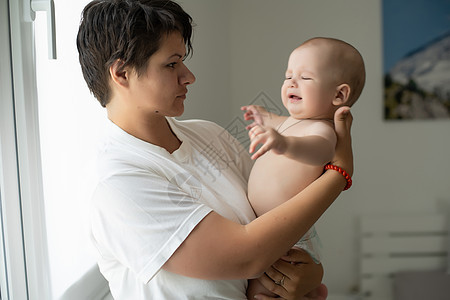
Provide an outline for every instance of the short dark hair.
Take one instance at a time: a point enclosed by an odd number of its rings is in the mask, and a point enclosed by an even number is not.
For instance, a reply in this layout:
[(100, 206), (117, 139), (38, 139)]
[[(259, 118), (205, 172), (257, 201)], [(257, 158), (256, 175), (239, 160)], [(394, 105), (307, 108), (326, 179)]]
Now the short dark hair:
[(147, 66), (148, 59), (159, 49), (162, 36), (175, 31), (180, 32), (187, 48), (187, 56), (192, 52), (191, 38), (192, 34), (192, 19), (176, 2), (169, 0), (95, 0), (86, 5), (82, 13), (82, 17), (77, 37), (77, 47), (79, 54), (79, 59), (83, 75), (91, 92), (104, 108), (110, 100), (109, 73), (110, 66), (117, 60), (121, 60), (121, 68), (130, 67), (134, 68), (139, 76), (143, 74)]

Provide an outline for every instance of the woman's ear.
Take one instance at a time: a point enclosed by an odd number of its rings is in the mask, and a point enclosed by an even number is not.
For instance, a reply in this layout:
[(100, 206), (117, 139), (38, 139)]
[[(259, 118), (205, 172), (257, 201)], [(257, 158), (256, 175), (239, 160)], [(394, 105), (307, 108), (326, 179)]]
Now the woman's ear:
[(120, 86), (126, 87), (130, 83), (128, 82), (129, 76), (128, 71), (127, 69), (123, 67), (123, 61), (119, 59), (118, 59), (110, 66), (109, 71), (110, 75), (113, 82), (114, 83)]
[(346, 83), (339, 85), (336, 89), (336, 95), (333, 101), (333, 105), (337, 106), (341, 106), (346, 104), (349, 98), (351, 90), (350, 86), (347, 84)]

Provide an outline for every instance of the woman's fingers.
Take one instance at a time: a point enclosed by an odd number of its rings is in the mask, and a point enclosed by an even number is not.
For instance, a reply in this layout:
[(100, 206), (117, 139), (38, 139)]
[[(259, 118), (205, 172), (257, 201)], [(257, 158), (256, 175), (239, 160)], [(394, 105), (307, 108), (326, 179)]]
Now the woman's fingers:
[[(265, 288), (271, 292), (276, 294), (284, 298), (288, 295), (288, 292), (286, 288), (286, 284), (289, 284), (289, 280), (285, 277), (283, 280), (283, 275), (279, 272), (277, 276), (271, 275), (275, 278), (280, 278), (278, 279), (274, 279), (268, 276), (267, 271), (266, 273), (258, 278), (258, 280)], [(272, 299), (270, 298), (265, 298), (268, 299)]]
[(337, 143), (334, 157), (332, 163), (341, 167), (348, 173), (352, 176), (353, 172), (353, 156), (351, 138), (351, 129), (353, 118), (349, 107), (340, 107), (336, 112), (334, 117), (335, 129), (337, 137)]
[(335, 126), (335, 130), (338, 137), (339, 138), (345, 139), (350, 137), (351, 135), (351, 129), (353, 118), (349, 107), (340, 107), (335, 113), (334, 120)]
[(314, 262), (312, 258), (305, 250), (297, 248), (291, 248), (287, 253), (287, 254), (282, 257), (282, 260), (293, 263), (310, 263)]

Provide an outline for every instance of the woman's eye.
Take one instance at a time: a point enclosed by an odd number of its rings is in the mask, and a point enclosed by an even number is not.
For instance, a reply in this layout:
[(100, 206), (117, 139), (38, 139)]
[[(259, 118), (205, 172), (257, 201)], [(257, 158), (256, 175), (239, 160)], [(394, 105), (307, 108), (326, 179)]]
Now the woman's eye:
[(170, 62), (167, 66), (171, 68), (174, 68), (177, 63), (175, 62), (171, 63)]

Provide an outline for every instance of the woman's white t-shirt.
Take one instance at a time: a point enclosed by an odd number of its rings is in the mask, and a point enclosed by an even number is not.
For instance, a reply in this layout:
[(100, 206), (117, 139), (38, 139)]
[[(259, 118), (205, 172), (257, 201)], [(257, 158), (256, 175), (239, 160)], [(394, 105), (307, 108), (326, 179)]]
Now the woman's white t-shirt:
[(198, 120), (183, 121), (167, 118), (170, 128), (182, 142), (181, 147), (171, 154), (162, 148), (131, 136), (113, 123), (109, 123), (108, 134), (99, 156), (99, 181), (93, 196), (91, 220), (92, 238), (100, 255), (98, 262), (101, 272), (109, 282), (112, 295), (117, 300), (182, 299), (244, 299), (248, 280), (203, 280), (185, 277), (160, 269), (203, 218), (213, 210), (225, 217), (241, 224), (245, 224), (256, 218), (246, 197), (248, 177), (252, 164), (247, 152), (226, 130), (211, 122)]

